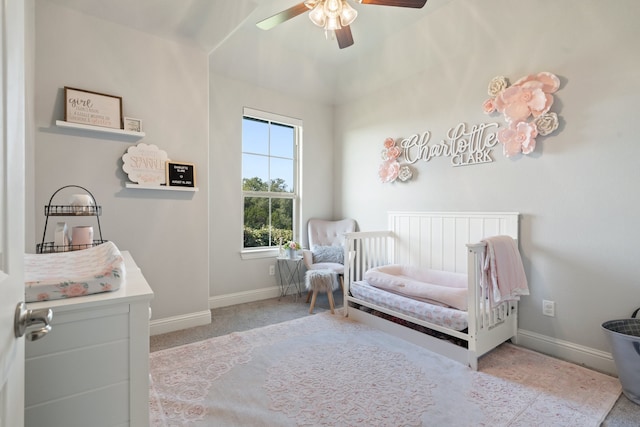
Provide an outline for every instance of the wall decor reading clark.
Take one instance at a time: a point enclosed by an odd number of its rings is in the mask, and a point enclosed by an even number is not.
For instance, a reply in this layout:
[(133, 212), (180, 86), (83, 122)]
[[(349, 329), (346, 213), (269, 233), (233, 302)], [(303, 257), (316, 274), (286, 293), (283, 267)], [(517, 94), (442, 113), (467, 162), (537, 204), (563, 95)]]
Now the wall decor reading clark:
[(64, 112), (64, 120), (68, 122), (96, 126), (119, 129), (122, 129), (122, 97), (110, 95), (64, 86), (65, 107)]
[(377, 172), (382, 183), (399, 181), (404, 182), (411, 180), (413, 176), (412, 164), (420, 160), (427, 162), (436, 157), (449, 157), (453, 167), (481, 164), (493, 162), (491, 152), (498, 143), (502, 144), (503, 154), (507, 157), (533, 153), (536, 146), (536, 138), (553, 133), (559, 126), (558, 114), (550, 111), (554, 101), (553, 94), (560, 88), (560, 82), (557, 76), (547, 71), (523, 77), (510, 86), (506, 77), (500, 76), (493, 78), (489, 84), (488, 91), (490, 98), (483, 103), (483, 109), (486, 114), (502, 113), (507, 126), (500, 128), (500, 124), (496, 122), (469, 125), (462, 122), (448, 130), (446, 138), (435, 144), (431, 144), (431, 132), (427, 131), (403, 139), (386, 138), (381, 155), (383, 160)]

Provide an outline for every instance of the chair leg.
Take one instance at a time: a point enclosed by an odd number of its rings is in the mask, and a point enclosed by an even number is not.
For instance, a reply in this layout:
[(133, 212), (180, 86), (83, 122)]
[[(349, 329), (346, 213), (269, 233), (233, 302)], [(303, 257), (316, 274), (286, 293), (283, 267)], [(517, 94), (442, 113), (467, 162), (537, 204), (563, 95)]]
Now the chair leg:
[(331, 289), (330, 288), (327, 292), (331, 313), (331, 314), (335, 314), (334, 311), (334, 303), (333, 294)]
[(309, 310), (309, 314), (312, 314), (318, 292), (319, 291), (315, 290), (314, 289), (311, 301), (310, 309)]
[(340, 274), (342, 275), (339, 275), (339, 280), (340, 286), (342, 290), (343, 295), (344, 293), (344, 275)]
[(310, 289), (307, 294), (307, 297), (305, 303), (309, 303), (309, 302), (311, 298), (312, 292)]

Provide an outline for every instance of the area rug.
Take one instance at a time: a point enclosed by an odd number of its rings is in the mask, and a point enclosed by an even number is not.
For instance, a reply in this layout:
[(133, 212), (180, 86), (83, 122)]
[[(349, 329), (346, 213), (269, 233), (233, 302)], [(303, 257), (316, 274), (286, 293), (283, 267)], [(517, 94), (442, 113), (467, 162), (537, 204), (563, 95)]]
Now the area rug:
[(618, 379), (509, 344), (504, 344), (480, 359), (478, 372), (425, 349), (341, 316), (323, 313), (278, 324), (210, 339), (152, 353), (150, 357), (150, 414), (152, 426), (399, 426), (599, 426), (622, 392)]

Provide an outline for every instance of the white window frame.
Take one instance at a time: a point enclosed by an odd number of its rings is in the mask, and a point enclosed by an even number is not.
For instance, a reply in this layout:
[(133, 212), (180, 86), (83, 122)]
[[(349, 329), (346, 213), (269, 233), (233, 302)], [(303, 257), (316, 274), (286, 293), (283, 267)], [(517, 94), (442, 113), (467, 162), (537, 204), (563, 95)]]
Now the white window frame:
[[(293, 237), (296, 241), (300, 242), (300, 233), (299, 220), (301, 209), (301, 193), (300, 189), (301, 181), (301, 154), (303, 127), (303, 122), (299, 119), (254, 109), (247, 107), (243, 107), (243, 114), (242, 118), (247, 117), (294, 127), (295, 146), (294, 151), (294, 193), (271, 193), (270, 198), (285, 198), (293, 200), (292, 224), (293, 228)], [(250, 259), (272, 257), (277, 256), (279, 251), (277, 247), (244, 248), (244, 202), (245, 196), (263, 195), (260, 193), (242, 190), (241, 205), (242, 218), (240, 231), (241, 253), (242, 259)]]

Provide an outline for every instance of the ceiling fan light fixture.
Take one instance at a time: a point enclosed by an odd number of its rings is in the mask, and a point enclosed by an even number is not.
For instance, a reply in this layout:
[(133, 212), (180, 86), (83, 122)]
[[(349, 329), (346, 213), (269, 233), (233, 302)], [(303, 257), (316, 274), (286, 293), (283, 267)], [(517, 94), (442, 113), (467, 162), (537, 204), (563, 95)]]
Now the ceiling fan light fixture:
[(309, 17), (312, 22), (316, 25), (320, 27), (325, 27), (326, 19), (323, 6), (323, 1), (319, 1), (315, 6), (309, 13)]
[(352, 7), (349, 4), (346, 0), (342, 0), (342, 8), (340, 14), (340, 20), (342, 26), (348, 26), (357, 18), (358, 12)]
[(341, 28), (339, 16), (328, 16), (326, 22), (325, 29), (329, 31), (334, 31)]
[(304, 2), (306, 7), (311, 8), (309, 15), (310, 20), (317, 26), (324, 28), (327, 31), (334, 31), (350, 25), (354, 21), (358, 14), (356, 10), (348, 4), (347, 0), (308, 0)]

